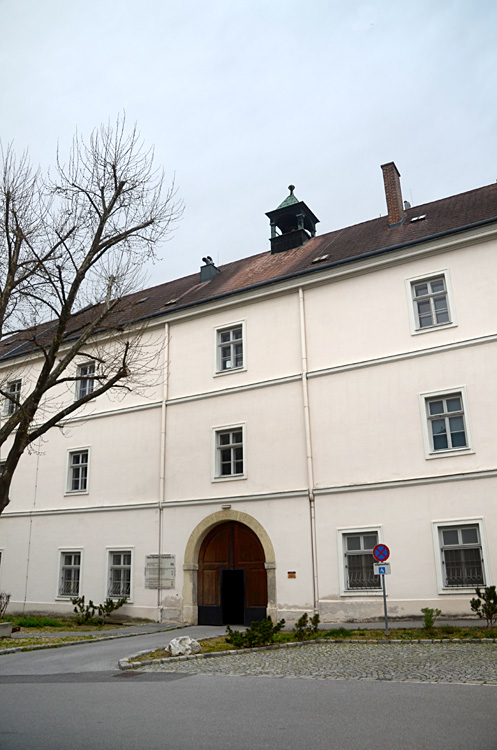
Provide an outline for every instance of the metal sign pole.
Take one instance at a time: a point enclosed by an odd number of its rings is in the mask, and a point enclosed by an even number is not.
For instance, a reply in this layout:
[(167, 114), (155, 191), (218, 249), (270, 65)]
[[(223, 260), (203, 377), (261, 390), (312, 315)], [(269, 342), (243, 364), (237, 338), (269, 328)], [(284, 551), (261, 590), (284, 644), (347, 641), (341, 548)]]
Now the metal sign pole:
[(389, 635), (388, 622), (387, 607), (386, 598), (385, 573), (381, 574), (382, 584), (383, 595), (384, 611), (385, 629), (385, 633), (387, 636)]

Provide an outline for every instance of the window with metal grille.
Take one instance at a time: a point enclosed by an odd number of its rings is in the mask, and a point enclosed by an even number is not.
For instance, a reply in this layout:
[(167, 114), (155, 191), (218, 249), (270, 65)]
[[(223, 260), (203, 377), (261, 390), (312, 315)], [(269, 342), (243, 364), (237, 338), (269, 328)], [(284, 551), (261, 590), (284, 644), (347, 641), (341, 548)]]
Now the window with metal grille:
[(61, 552), (61, 572), (59, 588), (59, 596), (76, 596), (79, 594), (80, 584), (81, 556), (81, 552)]
[(216, 433), (216, 476), (219, 478), (242, 476), (244, 474), (243, 437), (243, 429), (239, 427), (234, 429), (218, 431)]
[(443, 325), (451, 322), (447, 288), (445, 276), (441, 275), (434, 278), (416, 281), (412, 283), (412, 288), (413, 300), (417, 329), (423, 329)]
[(7, 383), (5, 389), (6, 395), (4, 403), (4, 416), (10, 416), (18, 411), (20, 404), (22, 381), (20, 380), (15, 380)]
[(444, 586), (449, 587), (472, 587), (484, 584), (484, 574), (482, 550), (478, 525), (461, 526), (448, 527), (440, 528), (441, 551)]
[(378, 541), (378, 533), (371, 531), (369, 532), (348, 534), (344, 535), (345, 557), (345, 586), (347, 590), (377, 589), (381, 588), (380, 576), (374, 574), (373, 566), (375, 561), (373, 557), (372, 552)]
[(228, 328), (217, 330), (217, 372), (224, 372), (242, 368), (244, 364), (243, 337), (243, 327), (241, 324)]
[(78, 365), (77, 369), (76, 396), (76, 400), (83, 398), (93, 392), (95, 383), (95, 362), (90, 362)]
[(69, 459), (68, 492), (86, 492), (88, 487), (89, 450), (81, 450), (79, 451), (70, 452)]
[(458, 392), (426, 400), (431, 448), (434, 451), (454, 450), (468, 447), (465, 424), (462, 394)]
[(108, 596), (112, 598), (130, 597), (131, 581), (131, 551), (110, 551), (109, 580)]

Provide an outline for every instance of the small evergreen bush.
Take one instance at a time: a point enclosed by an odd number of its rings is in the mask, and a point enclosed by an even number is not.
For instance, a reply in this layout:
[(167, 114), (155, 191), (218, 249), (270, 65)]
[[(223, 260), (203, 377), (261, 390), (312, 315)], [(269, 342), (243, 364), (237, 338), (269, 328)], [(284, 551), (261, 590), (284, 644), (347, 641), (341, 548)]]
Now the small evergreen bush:
[(318, 613), (314, 614), (310, 619), (307, 613), (304, 613), (297, 621), (294, 627), (295, 635), (296, 639), (300, 641), (308, 639), (316, 635), (317, 635), (320, 618)]
[(489, 586), (484, 589), (476, 588), (476, 592), (477, 598), (473, 598), (470, 602), (471, 609), (477, 614), (479, 618), (485, 618), (487, 623), (487, 628), (492, 628), (494, 624), (497, 624), (497, 597), (496, 586)]
[(434, 627), (435, 621), (441, 614), (441, 609), (425, 607), (425, 608), (420, 609), (424, 616), (424, 628), (427, 630), (432, 630)]
[(273, 644), (275, 636), (283, 627), (285, 623), (284, 618), (274, 625), (270, 617), (260, 621), (255, 621), (251, 623), (245, 632), (233, 631), (228, 624), (227, 629), (226, 641), (236, 648), (247, 648)]
[[(108, 597), (103, 604), (95, 605), (91, 599), (86, 605), (85, 601), (85, 596), (84, 596), (71, 598), (71, 602), (74, 606), (74, 611), (76, 614), (76, 622), (81, 625), (100, 624), (104, 624), (106, 619), (111, 613), (125, 604), (127, 600), (127, 596), (115, 601)], [(94, 615), (98, 610), (98, 618)]]

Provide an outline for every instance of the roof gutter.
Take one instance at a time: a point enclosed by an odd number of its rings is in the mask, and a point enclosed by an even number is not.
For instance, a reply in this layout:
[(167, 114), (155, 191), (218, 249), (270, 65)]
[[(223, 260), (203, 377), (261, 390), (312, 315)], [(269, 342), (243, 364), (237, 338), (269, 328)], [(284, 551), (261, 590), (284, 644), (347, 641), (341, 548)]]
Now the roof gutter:
[[(352, 256), (329, 263), (323, 263), (313, 268), (309, 268), (262, 282), (254, 284), (232, 291), (170, 308), (173, 312), (179, 311), (198, 306), (206, 303), (228, 298), (232, 296), (268, 286), (298, 277), (305, 276), (330, 268), (339, 267), (356, 261), (378, 256), (398, 250), (419, 245), (431, 241), (439, 239), (491, 224), (497, 222), (497, 215), (495, 217), (423, 237), (409, 242), (400, 243), (358, 255)], [(133, 321), (138, 322), (163, 316), (167, 314), (168, 310), (161, 310)]]

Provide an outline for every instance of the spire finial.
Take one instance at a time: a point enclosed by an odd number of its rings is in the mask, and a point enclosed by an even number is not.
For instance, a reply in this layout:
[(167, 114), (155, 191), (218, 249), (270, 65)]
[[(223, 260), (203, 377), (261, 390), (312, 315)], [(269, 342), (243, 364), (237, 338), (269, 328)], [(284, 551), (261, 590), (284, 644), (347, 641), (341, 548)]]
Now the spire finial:
[(293, 195), (293, 191), (295, 190), (295, 186), (291, 184), (288, 186), (289, 192), (290, 190), (290, 195)]

